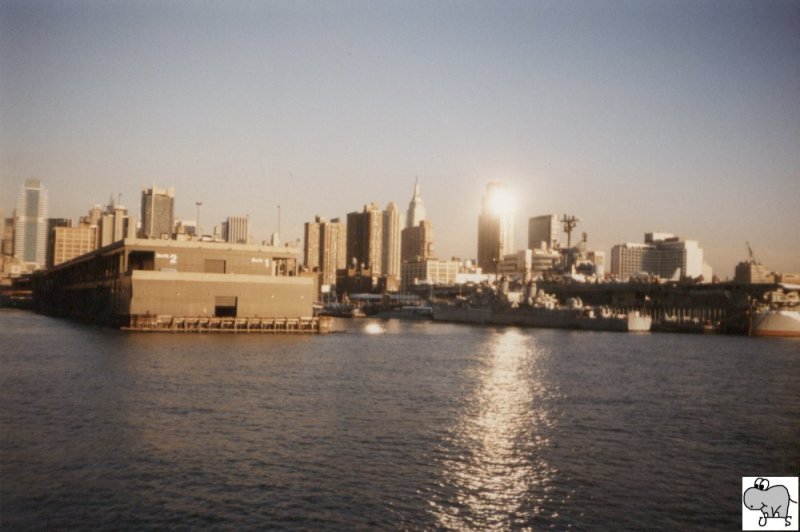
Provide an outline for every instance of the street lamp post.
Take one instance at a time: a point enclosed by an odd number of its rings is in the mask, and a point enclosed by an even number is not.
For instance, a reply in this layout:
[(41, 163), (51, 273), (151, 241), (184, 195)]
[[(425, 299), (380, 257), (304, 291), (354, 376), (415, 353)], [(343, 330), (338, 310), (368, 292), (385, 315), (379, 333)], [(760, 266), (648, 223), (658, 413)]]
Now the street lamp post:
[(195, 235), (198, 240), (201, 240), (202, 234), (200, 227), (200, 207), (202, 206), (202, 202), (197, 201), (196, 204), (197, 210), (196, 231), (196, 235)]

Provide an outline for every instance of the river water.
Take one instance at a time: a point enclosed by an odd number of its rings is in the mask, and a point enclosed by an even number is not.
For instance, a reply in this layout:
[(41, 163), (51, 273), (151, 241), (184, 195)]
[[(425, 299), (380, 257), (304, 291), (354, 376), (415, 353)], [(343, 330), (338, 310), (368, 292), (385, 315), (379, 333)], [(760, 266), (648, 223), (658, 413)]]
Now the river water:
[(738, 528), (741, 522), (741, 476), (796, 476), (800, 470), (800, 342), (794, 340), (659, 334), (632, 334), (480, 327), (422, 322), (355, 320), (336, 322), (341, 334), (310, 336), (135, 334), (85, 326), (24, 312), (0, 310), (0, 528), (117, 529), (167, 528), (436, 529), (637, 529)]

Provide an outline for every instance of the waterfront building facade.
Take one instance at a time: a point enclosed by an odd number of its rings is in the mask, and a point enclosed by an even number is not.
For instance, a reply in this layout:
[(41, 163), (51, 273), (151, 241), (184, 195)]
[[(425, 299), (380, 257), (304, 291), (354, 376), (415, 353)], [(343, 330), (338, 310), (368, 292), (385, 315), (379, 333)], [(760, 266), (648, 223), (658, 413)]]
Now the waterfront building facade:
[(56, 266), (36, 276), (34, 280), (35, 301), (40, 311), (57, 316), (74, 317), (125, 324), (133, 317), (143, 316), (228, 317), (249, 318), (304, 318), (313, 316), (314, 279), (298, 275), (299, 249), (168, 240), (126, 239)]
[(403, 291), (407, 291), (410, 287), (421, 284), (433, 286), (440, 285), (455, 285), (460, 269), (460, 262), (451, 260), (439, 260), (431, 258), (418, 258), (403, 262), (401, 274), (402, 279), (401, 284)]
[(495, 273), (503, 256), (514, 252), (513, 213), (510, 203), (510, 195), (505, 185), (499, 182), (492, 182), (487, 184), (486, 194), (483, 198), (482, 207), (478, 223), (478, 253), (477, 264), (484, 272)]
[(529, 218), (528, 229), (528, 249), (542, 249), (546, 250), (557, 249), (559, 246), (559, 234), (560, 226), (556, 215), (543, 215)]
[(160, 189), (154, 186), (142, 191), (141, 208), (141, 228), (139, 234), (139, 238), (158, 239), (169, 239), (172, 237), (174, 222), (174, 188)]
[(47, 192), (38, 179), (27, 179), (24, 184), (19, 194), (15, 213), (14, 232), (14, 256), (23, 263), (34, 269), (40, 269), (46, 267), (47, 242), (48, 234), (47, 215), (48, 205)]

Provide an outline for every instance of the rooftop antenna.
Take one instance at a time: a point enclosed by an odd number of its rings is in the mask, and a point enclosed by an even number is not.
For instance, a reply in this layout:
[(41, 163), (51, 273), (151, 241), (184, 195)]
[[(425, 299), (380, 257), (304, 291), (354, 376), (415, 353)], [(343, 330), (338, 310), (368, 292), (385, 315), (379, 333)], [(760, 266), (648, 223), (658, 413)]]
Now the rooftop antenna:
[(568, 239), (567, 248), (569, 249), (571, 246), (571, 232), (581, 220), (576, 216), (564, 214), (562, 218), (559, 220), (563, 225), (564, 230), (567, 234)]

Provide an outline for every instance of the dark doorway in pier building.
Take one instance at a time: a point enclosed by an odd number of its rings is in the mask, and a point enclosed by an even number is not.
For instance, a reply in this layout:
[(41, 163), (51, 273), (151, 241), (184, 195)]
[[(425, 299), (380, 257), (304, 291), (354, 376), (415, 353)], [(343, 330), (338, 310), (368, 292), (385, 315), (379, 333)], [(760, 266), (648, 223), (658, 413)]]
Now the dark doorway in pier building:
[(237, 297), (233, 296), (215, 296), (215, 317), (237, 317)]
[(143, 270), (150, 271), (154, 270), (155, 260), (155, 251), (131, 251), (128, 256), (128, 272), (135, 270)]
[(205, 273), (226, 273), (226, 261), (219, 259), (206, 259), (204, 265), (204, 269)]

